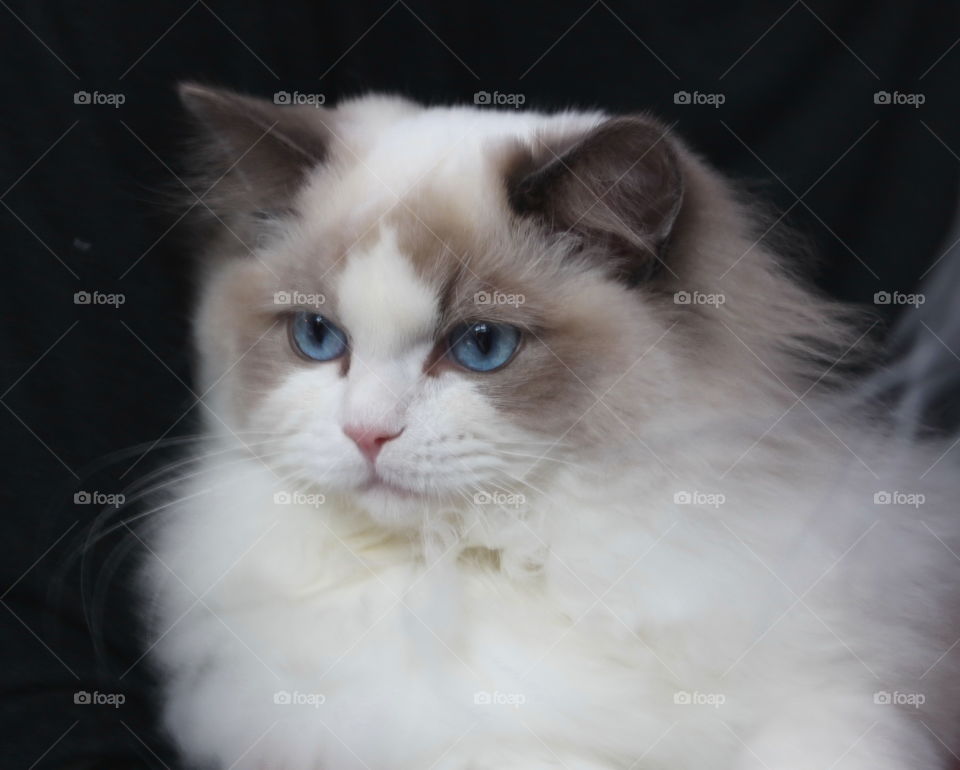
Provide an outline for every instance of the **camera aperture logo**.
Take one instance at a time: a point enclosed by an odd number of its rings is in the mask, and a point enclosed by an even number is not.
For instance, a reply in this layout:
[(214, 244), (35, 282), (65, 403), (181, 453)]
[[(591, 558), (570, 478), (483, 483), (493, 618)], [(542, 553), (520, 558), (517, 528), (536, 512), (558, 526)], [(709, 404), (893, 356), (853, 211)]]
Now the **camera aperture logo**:
[(710, 305), (716, 307), (725, 304), (726, 299), (724, 293), (706, 293), (698, 291), (688, 292), (690, 291), (679, 291), (674, 293), (674, 303), (680, 305)]
[(82, 105), (111, 106), (117, 109), (126, 102), (126, 95), (122, 93), (98, 92), (78, 91), (73, 94), (73, 104)]
[(925, 702), (927, 697), (922, 693), (904, 693), (897, 691), (876, 691), (873, 696), (873, 702), (877, 705), (887, 705), (910, 706), (918, 710)]
[(306, 293), (298, 291), (275, 291), (273, 297), (273, 301), (275, 305), (318, 307), (325, 304), (325, 295), (318, 293)]
[(280, 690), (273, 694), (273, 701), (275, 705), (294, 706), (306, 706), (318, 708), (325, 703), (326, 699), (322, 693)]
[(289, 92), (287, 91), (279, 91), (274, 93), (273, 98), (274, 105), (293, 105), (310, 106), (315, 108), (319, 108), (325, 104), (326, 99), (325, 94), (319, 93), (302, 93), (298, 91)]
[(117, 308), (126, 303), (125, 295), (121, 293), (105, 293), (97, 291), (90, 292), (90, 291), (81, 290), (74, 294), (73, 301), (75, 305), (105, 305)]
[(874, 494), (873, 499), (874, 504), (879, 505), (888, 505), (909, 506), (918, 508), (925, 503), (925, 495), (922, 493), (918, 493), (898, 491), (879, 491)]
[(75, 705), (104, 705), (118, 708), (125, 703), (126, 697), (124, 693), (102, 693), (98, 691), (89, 692), (81, 690), (73, 693), (73, 701)]
[(906, 93), (897, 91), (891, 92), (881, 90), (874, 93), (873, 98), (874, 104), (879, 105), (910, 106), (916, 109), (923, 105), (926, 100), (925, 94), (919, 93)]
[(697, 691), (679, 691), (674, 694), (673, 698), (674, 704), (680, 705), (708, 706), (718, 709), (725, 704), (726, 698), (724, 694), (720, 693), (705, 693)]
[(491, 492), (481, 491), (473, 494), (473, 501), (475, 505), (494, 506), (501, 508), (510, 508), (517, 509), (526, 504), (526, 499), (525, 495), (518, 493), (510, 493), (498, 491)]
[(507, 305), (517, 307), (525, 303), (525, 295), (506, 293), (499, 291), (479, 291), (474, 294), (474, 303), (479, 306)]
[(488, 705), (509, 706), (517, 709), (522, 705), (526, 703), (526, 698), (524, 694), (520, 693), (507, 693), (496, 690), (492, 692), (488, 691), (478, 691), (473, 695), (474, 704), (483, 706)]
[(726, 498), (724, 494), (720, 493), (708, 493), (697, 491), (688, 491), (682, 490), (674, 493), (673, 498), (673, 502), (678, 505), (689, 505), (706, 506), (718, 508), (726, 502)]
[(717, 109), (724, 104), (726, 100), (725, 94), (721, 93), (711, 93), (695, 91), (693, 92), (679, 91), (674, 93), (673, 101), (677, 105), (711, 106)]
[(102, 506), (111, 505), (118, 508), (125, 503), (125, 495), (121, 493), (106, 493), (98, 491), (79, 491), (74, 494), (73, 501), (75, 505), (98, 505)]
[(309, 493), (298, 491), (277, 491), (273, 497), (274, 503), (280, 505), (296, 505), (318, 507), (325, 503), (325, 495), (318, 493)]
[(884, 291), (879, 291), (874, 294), (874, 304), (881, 305), (911, 305), (918, 309), (920, 305), (925, 304), (925, 295), (921, 293), (905, 293), (897, 291), (892, 292)]
[(525, 103), (526, 99), (525, 95), (521, 93), (502, 93), (498, 91), (491, 92), (483, 91), (474, 92), (473, 100), (475, 105), (480, 106), (490, 106), (501, 107), (508, 106), (518, 110)]

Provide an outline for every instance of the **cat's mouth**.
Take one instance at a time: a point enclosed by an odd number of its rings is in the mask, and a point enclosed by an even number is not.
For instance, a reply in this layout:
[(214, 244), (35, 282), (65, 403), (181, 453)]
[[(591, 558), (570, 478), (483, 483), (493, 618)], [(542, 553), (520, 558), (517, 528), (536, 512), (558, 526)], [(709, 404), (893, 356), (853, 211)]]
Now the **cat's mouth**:
[(360, 492), (371, 492), (384, 493), (405, 498), (412, 498), (420, 496), (416, 492), (392, 481), (385, 479), (378, 474), (374, 473), (369, 480), (364, 483), (359, 489)]

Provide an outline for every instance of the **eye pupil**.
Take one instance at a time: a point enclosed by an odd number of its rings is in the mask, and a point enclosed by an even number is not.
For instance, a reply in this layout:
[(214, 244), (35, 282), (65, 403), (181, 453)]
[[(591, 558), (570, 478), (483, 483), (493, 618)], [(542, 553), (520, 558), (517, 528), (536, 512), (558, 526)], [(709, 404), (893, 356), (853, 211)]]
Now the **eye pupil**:
[(321, 315), (315, 315), (312, 319), (312, 333), (317, 342), (322, 344), (323, 340), (327, 333), (327, 327)]
[(492, 335), (486, 323), (478, 323), (473, 328), (473, 333), (477, 347), (481, 354), (485, 355), (489, 355), (492, 345)]

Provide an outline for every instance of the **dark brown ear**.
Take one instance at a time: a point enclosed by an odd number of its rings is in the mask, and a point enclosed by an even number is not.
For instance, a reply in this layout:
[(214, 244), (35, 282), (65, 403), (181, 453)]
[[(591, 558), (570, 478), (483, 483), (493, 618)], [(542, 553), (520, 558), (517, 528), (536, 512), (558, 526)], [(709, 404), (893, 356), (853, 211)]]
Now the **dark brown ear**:
[(181, 100), (202, 129), (195, 161), (194, 190), (217, 215), (230, 218), (255, 216), (285, 208), (311, 168), (323, 162), (327, 154), (329, 113), (322, 108), (307, 106), (282, 106), (263, 99), (244, 96), (228, 90), (211, 88), (192, 83), (182, 83), (178, 89)]
[(651, 277), (663, 263), (667, 244), (682, 204), (683, 184), (679, 161), (664, 127), (645, 117), (621, 117), (607, 120), (566, 146), (551, 146), (547, 143), (533, 149), (525, 163), (519, 164), (508, 178), (508, 197), (513, 210), (520, 215), (538, 217), (549, 229), (578, 235), (585, 247), (601, 247), (611, 259), (611, 268), (618, 278), (634, 285)]

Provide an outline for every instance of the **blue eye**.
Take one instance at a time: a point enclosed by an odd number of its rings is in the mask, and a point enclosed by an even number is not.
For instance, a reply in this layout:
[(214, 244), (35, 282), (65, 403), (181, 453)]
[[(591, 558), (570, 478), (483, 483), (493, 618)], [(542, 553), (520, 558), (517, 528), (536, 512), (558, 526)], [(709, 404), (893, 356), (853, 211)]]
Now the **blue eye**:
[(316, 361), (329, 361), (341, 357), (347, 350), (347, 341), (345, 333), (338, 327), (321, 315), (304, 311), (300, 311), (295, 314), (292, 321), (291, 334), (295, 347), (305, 356)]
[(520, 340), (520, 333), (517, 328), (507, 324), (488, 322), (459, 323), (448, 335), (448, 346), (451, 357), (462, 366), (473, 371), (486, 372), (495, 370), (508, 362), (518, 347)]

